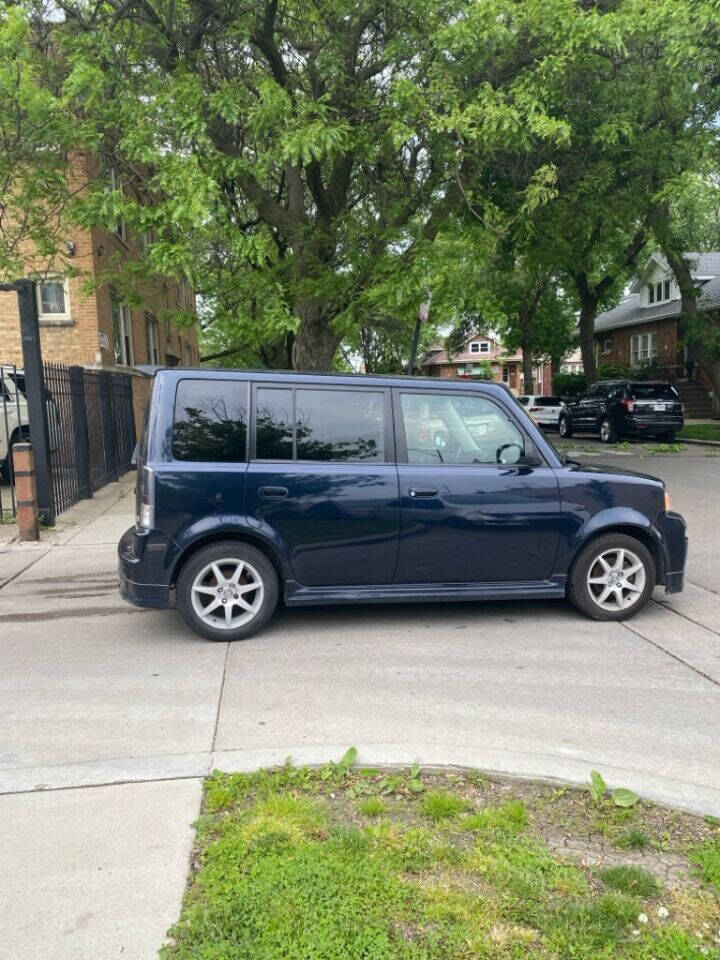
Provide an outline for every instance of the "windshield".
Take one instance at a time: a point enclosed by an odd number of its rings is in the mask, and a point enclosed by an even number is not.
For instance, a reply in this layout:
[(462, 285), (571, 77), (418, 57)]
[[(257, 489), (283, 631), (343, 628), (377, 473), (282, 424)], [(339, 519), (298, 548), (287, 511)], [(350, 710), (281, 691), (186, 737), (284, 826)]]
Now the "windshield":
[(664, 383), (644, 383), (643, 382), (630, 384), (631, 395), (637, 400), (650, 399), (655, 399), (678, 400), (679, 396), (675, 389), (670, 384)]

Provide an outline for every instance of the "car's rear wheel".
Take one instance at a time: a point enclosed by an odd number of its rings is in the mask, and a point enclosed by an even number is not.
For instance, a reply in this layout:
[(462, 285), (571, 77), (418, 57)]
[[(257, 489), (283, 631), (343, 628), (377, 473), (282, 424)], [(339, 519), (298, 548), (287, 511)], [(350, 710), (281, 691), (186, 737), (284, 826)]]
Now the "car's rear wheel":
[(572, 438), (573, 432), (569, 418), (564, 415), (559, 418), (558, 425), (558, 430), (560, 437), (567, 438)]
[(610, 418), (606, 417), (601, 421), (600, 428), (600, 438), (603, 443), (610, 443), (615, 441), (617, 437), (614, 427)]
[(271, 617), (277, 604), (279, 589), (278, 578), (272, 564), (260, 550), (240, 541), (228, 541), (211, 545), (198, 551), (184, 566), (178, 579), (176, 591), (177, 605), (184, 620), (193, 631), (211, 640), (230, 641), (245, 639), (257, 632)]
[(618, 533), (610, 533), (597, 537), (582, 549), (574, 562), (569, 576), (567, 594), (574, 606), (593, 619), (619, 621), (631, 617), (645, 606), (651, 596), (656, 580), (656, 572), (653, 557), (645, 545), (633, 537)]
[(675, 443), (677, 438), (677, 434), (675, 430), (670, 430), (663, 434), (661, 438), (663, 442), (668, 443)]

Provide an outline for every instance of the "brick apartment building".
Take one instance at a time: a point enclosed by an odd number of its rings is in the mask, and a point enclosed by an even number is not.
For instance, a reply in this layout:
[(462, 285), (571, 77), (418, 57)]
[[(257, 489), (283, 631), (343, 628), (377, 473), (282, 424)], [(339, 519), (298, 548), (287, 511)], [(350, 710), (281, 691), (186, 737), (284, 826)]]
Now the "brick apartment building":
[[(476, 332), (466, 340), (461, 351), (451, 354), (440, 344), (431, 346), (420, 362), (423, 375), (451, 378), (478, 379), (485, 368), (485, 362), (489, 363), (493, 378), (496, 382), (504, 382), (515, 395), (524, 393), (521, 351), (510, 353), (496, 336)], [(550, 362), (541, 362), (534, 365), (534, 393), (549, 396), (552, 392), (552, 368)]]
[[(195, 314), (195, 293), (185, 279), (161, 278), (148, 290), (141, 307), (127, 306), (110, 284), (104, 284), (88, 296), (82, 289), (85, 280), (107, 271), (115, 258), (134, 259), (142, 257), (152, 242), (152, 235), (137, 236), (123, 221), (114, 229), (72, 229), (67, 238), (67, 259), (80, 275), (68, 277), (45, 262), (36, 264), (38, 310), (43, 359), (51, 362), (127, 372), (133, 375), (133, 394), (138, 427), (143, 413), (151, 381), (135, 367), (146, 364), (194, 366), (200, 361), (196, 326), (177, 326), (173, 318), (179, 314)], [(23, 364), (16, 295), (11, 293), (0, 293), (0, 364)], [(78, 175), (89, 179), (97, 170), (97, 163), (90, 157), (80, 159)], [(111, 170), (109, 176), (115, 187), (118, 178)]]

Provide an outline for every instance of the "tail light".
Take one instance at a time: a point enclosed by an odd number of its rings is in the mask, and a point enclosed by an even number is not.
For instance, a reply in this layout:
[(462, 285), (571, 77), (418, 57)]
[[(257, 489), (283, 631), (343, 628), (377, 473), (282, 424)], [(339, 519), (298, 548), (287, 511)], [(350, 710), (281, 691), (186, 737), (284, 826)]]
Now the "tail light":
[(535, 406), (530, 408), (530, 413), (537, 412), (541, 412), (543, 408), (538, 406)]
[(623, 398), (620, 402), (625, 408), (628, 413), (634, 412), (635, 406), (635, 401), (631, 399), (627, 398)]
[(139, 486), (138, 496), (137, 525), (140, 530), (148, 531), (154, 529), (155, 519), (155, 473), (153, 469), (143, 464), (138, 478)]

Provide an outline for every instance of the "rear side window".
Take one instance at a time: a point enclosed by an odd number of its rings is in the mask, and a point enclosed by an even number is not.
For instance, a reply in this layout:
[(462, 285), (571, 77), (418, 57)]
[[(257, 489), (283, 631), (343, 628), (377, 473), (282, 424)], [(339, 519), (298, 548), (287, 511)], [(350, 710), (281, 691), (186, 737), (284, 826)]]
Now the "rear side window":
[(314, 389), (310, 388), (278, 389), (259, 387), (256, 392), (256, 459), (332, 462), (385, 461), (384, 427), (384, 393), (379, 391)]
[(246, 458), (248, 382), (237, 380), (207, 380), (189, 379), (179, 381), (176, 396), (173, 435), (173, 455), (177, 460), (200, 462), (243, 462)]
[(256, 458), (261, 459), (293, 459), (293, 452), (292, 389), (280, 389), (258, 388), (256, 395)]
[(646, 383), (631, 383), (630, 388), (631, 397), (638, 400), (649, 399), (661, 399), (674, 401), (679, 399), (679, 395), (670, 384)]
[(530, 402), (530, 397), (528, 396), (521, 396), (517, 398), (520, 404), (524, 407), (528, 406), (529, 400)]
[(550, 407), (559, 406), (563, 403), (560, 397), (554, 397), (543, 396), (535, 398), (534, 405), (545, 407)]

